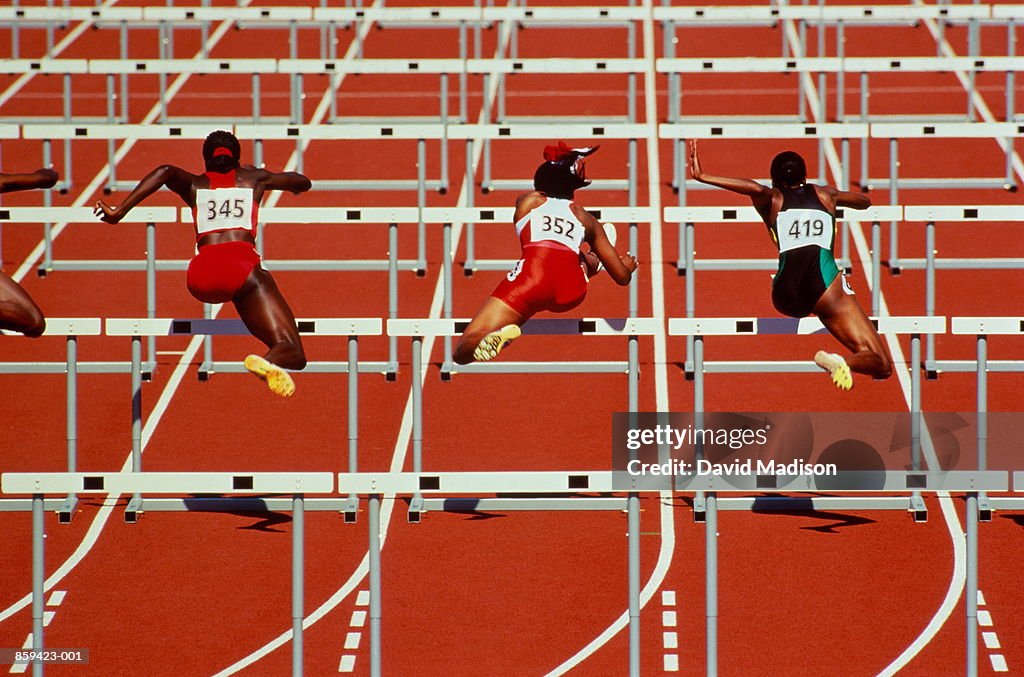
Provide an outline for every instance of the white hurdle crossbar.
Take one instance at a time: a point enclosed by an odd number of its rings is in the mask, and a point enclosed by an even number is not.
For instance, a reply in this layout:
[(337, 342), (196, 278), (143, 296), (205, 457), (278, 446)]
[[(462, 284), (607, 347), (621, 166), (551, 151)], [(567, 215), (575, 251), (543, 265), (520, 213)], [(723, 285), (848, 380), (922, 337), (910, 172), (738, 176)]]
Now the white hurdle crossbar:
[[(83, 366), (78, 360), (78, 336), (98, 336), (101, 332), (101, 321), (97, 318), (47, 318), (44, 336), (66, 336), (66, 358), (64, 362), (34, 362), (0, 363), (0, 374), (43, 374), (66, 373), (66, 446), (67, 472), (73, 472), (77, 469), (78, 413), (77, 377)], [(67, 523), (71, 521), (78, 500), (71, 491), (56, 508), (60, 522)], [(91, 373), (107, 373), (118, 370), (116, 365), (105, 363), (89, 363)], [(0, 511), (27, 509), (23, 501), (0, 501)]]
[[(33, 649), (44, 648), (44, 579), (45, 569), (44, 498), (46, 494), (79, 493), (124, 494), (156, 493), (169, 494), (220, 493), (237, 494), (276, 493), (290, 495), (292, 518), (291, 609), (292, 631), (292, 674), (297, 677), (303, 674), (304, 564), (304, 503), (306, 494), (331, 493), (334, 488), (334, 475), (324, 472), (233, 473), (4, 473), (0, 479), (0, 492), (12, 494), (31, 494), (32, 530), (32, 582)], [(222, 508), (226, 510), (238, 510), (238, 506)]]
[[(132, 471), (142, 472), (142, 381), (141, 338), (145, 336), (198, 335), (245, 335), (249, 334), (241, 320), (223, 319), (120, 318), (106, 320), (105, 334), (112, 336), (127, 336), (131, 337), (132, 355), (131, 385), (132, 389)], [(360, 365), (358, 359), (358, 340), (360, 336), (376, 336), (382, 334), (382, 322), (380, 318), (319, 318), (296, 320), (300, 334), (347, 337), (348, 358), (345, 364), (323, 363), (315, 371), (322, 373), (347, 373), (348, 427), (349, 444), (348, 453), (348, 465), (353, 471), (358, 468), (358, 375)], [(214, 363), (209, 355), (200, 368), (200, 380), (206, 380), (215, 369), (233, 372), (244, 372), (242, 364)], [(346, 521), (354, 521), (358, 507), (354, 499), (344, 508)], [(137, 494), (130, 503), (126, 515), (133, 514), (141, 509), (141, 497)]]

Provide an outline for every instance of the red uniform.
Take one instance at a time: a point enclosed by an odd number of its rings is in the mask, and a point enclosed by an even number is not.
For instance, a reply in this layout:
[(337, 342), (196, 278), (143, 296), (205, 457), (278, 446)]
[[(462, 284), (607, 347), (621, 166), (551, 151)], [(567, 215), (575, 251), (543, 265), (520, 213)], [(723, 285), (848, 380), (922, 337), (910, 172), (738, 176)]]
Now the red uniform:
[(580, 256), (580, 248), (586, 230), (570, 209), (571, 201), (549, 197), (515, 224), (521, 243), (523, 256), (491, 294), (527, 318), (540, 311), (565, 312), (579, 305), (585, 298), (588, 282)]
[[(261, 261), (252, 242), (238, 240), (200, 246), (197, 254), (188, 265), (187, 288), (196, 299), (207, 303), (223, 303), (232, 300)], [(252, 188), (236, 186), (235, 171), (225, 173), (207, 172), (211, 188), (197, 190), (196, 207), (192, 210), (198, 239), (208, 233), (239, 229), (249, 230), (255, 239), (259, 205), (254, 204)]]

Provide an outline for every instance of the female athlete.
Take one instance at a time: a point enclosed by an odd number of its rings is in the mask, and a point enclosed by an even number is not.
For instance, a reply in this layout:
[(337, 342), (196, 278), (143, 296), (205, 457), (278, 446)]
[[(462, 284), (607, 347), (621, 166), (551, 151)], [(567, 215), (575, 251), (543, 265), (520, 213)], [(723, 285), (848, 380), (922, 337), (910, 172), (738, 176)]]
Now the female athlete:
[(544, 151), (545, 162), (537, 168), (534, 178), (535, 191), (521, 195), (516, 200), (514, 223), (522, 248), (522, 257), (496, 288), (467, 327), (454, 350), (453, 358), (459, 364), (492, 360), (510, 342), (520, 336), (520, 326), (538, 311), (566, 312), (578, 306), (586, 296), (589, 278), (604, 267), (617, 285), (628, 285), (637, 266), (637, 259), (628, 253), (621, 257), (614, 248), (614, 227), (610, 224), (600, 224), (590, 213), (573, 201), (574, 191), (591, 183), (586, 179), (584, 159), (598, 148), (571, 149), (561, 141), (558, 146), (547, 146)]
[[(9, 276), (0, 271), (0, 329), (15, 331), (33, 338), (41, 336), (45, 330), (46, 325), (44, 315), (34, 301), (22, 287)], [(44, 168), (29, 174), (0, 174), (0, 193), (53, 187), (59, 178), (57, 172)]]
[(695, 140), (689, 140), (690, 169), (693, 179), (747, 196), (765, 223), (779, 251), (779, 266), (773, 282), (772, 298), (775, 309), (786, 315), (799, 318), (814, 313), (835, 338), (854, 354), (848, 358), (821, 350), (815, 356), (815, 363), (829, 373), (837, 387), (846, 391), (853, 386), (851, 371), (866, 374), (878, 379), (886, 379), (892, 374), (892, 359), (887, 347), (855, 299), (834, 259), (835, 213), (837, 205), (862, 210), (872, 204), (866, 195), (806, 183), (806, 167), (802, 157), (791, 150), (778, 154), (771, 163), (771, 189), (751, 179), (713, 176), (703, 172)]
[(150, 172), (115, 208), (98, 201), (94, 211), (104, 222), (116, 224), (135, 206), (152, 193), (165, 186), (178, 195), (193, 210), (198, 252), (189, 264), (187, 276), (188, 289), (195, 298), (206, 303), (223, 303), (231, 301), (250, 332), (269, 347), (264, 356), (248, 355), (244, 362), (246, 369), (265, 381), (273, 393), (289, 397), (295, 390), (294, 382), (285, 369), (300, 370), (306, 366), (306, 360), (294, 316), (269, 272), (262, 268), (255, 244), (259, 204), (266, 190), (286, 190), (297, 194), (309, 190), (312, 184), (307, 177), (295, 172), (276, 173), (239, 164), (240, 144), (232, 133), (216, 130), (205, 139), (202, 152), (206, 170), (204, 174), (195, 175), (175, 166), (163, 165)]

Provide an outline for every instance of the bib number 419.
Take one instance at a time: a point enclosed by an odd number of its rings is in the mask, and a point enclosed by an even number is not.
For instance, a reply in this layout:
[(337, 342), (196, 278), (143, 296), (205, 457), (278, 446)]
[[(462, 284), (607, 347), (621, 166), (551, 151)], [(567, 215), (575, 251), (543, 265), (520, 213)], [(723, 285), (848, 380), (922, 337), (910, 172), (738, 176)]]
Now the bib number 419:
[(808, 237), (820, 237), (824, 232), (824, 221), (819, 218), (814, 220), (794, 221), (788, 230), (788, 234), (792, 239), (797, 240)]

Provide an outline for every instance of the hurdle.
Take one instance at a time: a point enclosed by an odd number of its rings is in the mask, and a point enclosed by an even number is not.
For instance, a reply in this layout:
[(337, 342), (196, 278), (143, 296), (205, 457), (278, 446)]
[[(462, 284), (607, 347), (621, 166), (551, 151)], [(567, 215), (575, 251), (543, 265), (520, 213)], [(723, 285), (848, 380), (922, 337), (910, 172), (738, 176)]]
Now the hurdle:
[[(623, 499), (604, 499), (580, 497), (564, 498), (564, 494), (628, 492), (628, 531), (629, 675), (639, 675), (640, 657), (640, 534), (639, 491), (661, 491), (639, 488), (625, 490), (615, 482), (611, 471), (473, 472), (423, 473), (415, 470), (411, 473), (343, 473), (338, 475), (339, 491), (368, 496), (369, 562), (370, 675), (381, 675), (381, 580), (380, 503), (384, 495), (410, 494), (413, 502), (422, 499), (422, 494), (481, 494), (515, 492), (527, 492), (531, 494), (555, 494), (563, 497), (519, 499), (532, 502), (528, 510), (550, 510), (595, 509), (595, 501), (606, 501), (600, 509), (623, 510)], [(484, 498), (466, 499), (478, 508), (488, 504)], [(507, 500), (501, 509), (515, 509)], [(419, 521), (412, 518), (414, 507), (410, 504), (410, 521)]]
[[(304, 566), (304, 504), (306, 495), (330, 493), (334, 490), (334, 478), (331, 473), (293, 472), (264, 473), (3, 473), (1, 491), (8, 494), (31, 494), (32, 530), (32, 591), (33, 649), (44, 649), (44, 612), (45, 540), (43, 512), (45, 495), (67, 493), (120, 495), (130, 493), (191, 494), (258, 494), (269, 493), (291, 495), (292, 529), (291, 597), (292, 642), (292, 675), (299, 676), (303, 671)], [(34, 674), (41, 675), (43, 670), (42, 662), (35, 662)]]
[[(131, 340), (132, 359), (131, 368), (132, 416), (132, 472), (142, 472), (142, 383), (141, 338), (145, 336), (248, 335), (248, 331), (241, 320), (191, 319), (118, 318), (105, 320), (105, 334), (109, 336), (128, 336)], [(363, 336), (374, 336), (382, 334), (382, 321), (378, 318), (319, 318), (297, 321), (300, 334), (347, 337), (348, 360), (344, 363), (313, 363), (306, 368), (315, 373), (347, 373), (348, 419), (348, 463), (353, 472), (358, 466), (358, 373), (381, 365), (358, 361), (358, 337)], [(246, 371), (241, 363), (214, 363), (208, 354), (199, 368), (200, 380), (207, 380), (215, 369), (225, 372), (239, 373)], [(125, 520), (133, 523), (144, 508), (141, 495), (135, 494), (125, 511)], [(343, 506), (346, 521), (354, 521), (358, 507), (353, 498)]]
[[(22, 124), (22, 136), (26, 139), (42, 139), (43, 163), (49, 163), (52, 140), (64, 140), (65, 162), (61, 191), (68, 191), (73, 184), (73, 158), (71, 141), (78, 139), (102, 139), (107, 141), (107, 160), (108, 176), (104, 186), (104, 193), (108, 194), (121, 188), (127, 190), (135, 187), (136, 181), (117, 181), (114, 140), (161, 140), (179, 141), (183, 139), (203, 140), (211, 132), (224, 127), (215, 124), (167, 125), (117, 124), (111, 111), (110, 122), (103, 123)], [(111, 98), (109, 106), (114, 106)]]
[[(522, 329), (525, 334), (612, 336), (626, 336), (628, 340), (628, 362), (599, 362), (586, 363), (570, 362), (513, 363), (497, 361), (493, 363), (455, 366), (450, 362), (451, 337), (462, 333), (468, 324), (468, 320), (437, 319), (409, 319), (387, 320), (387, 335), (411, 337), (413, 386), (412, 397), (413, 423), (412, 441), (413, 453), (413, 472), (421, 472), (423, 468), (423, 396), (421, 378), (423, 371), (423, 338), (428, 337), (445, 337), (445, 355), (441, 369), (441, 380), (449, 380), (454, 373), (627, 373), (627, 394), (629, 411), (636, 411), (638, 403), (639, 366), (638, 337), (642, 335), (654, 335), (662, 330), (663, 323), (660, 318), (585, 319), (533, 319), (524, 324)], [(415, 495), (408, 514), (411, 522), (419, 522), (420, 513), (428, 509), (421, 495)], [(429, 506), (444, 508), (444, 502)]]
[[(982, 258), (937, 258), (936, 253), (936, 222), (966, 223), (991, 221), (1002, 222), (1023, 222), (1024, 217), (1018, 205), (989, 205), (985, 206), (924, 206), (906, 207), (903, 221), (925, 222), (925, 259), (900, 259), (895, 247), (896, 239), (893, 231), (889, 264), (892, 271), (897, 273), (904, 269), (925, 269), (925, 313), (932, 316), (935, 312), (936, 296), (936, 270), (1024, 270), (1024, 259), (1004, 257)], [(935, 353), (934, 337), (928, 336), (924, 365), (929, 379), (936, 379), (940, 370), (972, 370), (973, 366), (963, 362), (936, 360)], [(873, 229), (873, 240), (878, 236)]]
[[(68, 472), (75, 472), (77, 466), (78, 412), (77, 375), (85, 369), (78, 359), (78, 336), (100, 336), (100, 320), (96, 318), (48, 318), (44, 336), (62, 336), (66, 338), (66, 362), (0, 363), (0, 374), (43, 374), (66, 373), (66, 452)], [(61, 523), (70, 523), (77, 504), (77, 497), (70, 492), (64, 500), (46, 505), (55, 508)], [(2, 500), (0, 504), (0, 511), (25, 510), (29, 504), (16, 500)], [(109, 373), (114, 370), (112, 365), (105, 363), (91, 363), (89, 371)]]
[[(753, 361), (721, 361), (705, 362), (704, 357), (704, 336), (775, 335), (801, 335), (827, 333), (819, 319), (808, 318), (669, 318), (669, 335), (693, 337), (692, 361), (685, 364), (686, 377), (694, 381), (694, 413), (703, 415), (705, 391), (704, 378), (705, 373), (814, 373), (821, 370), (811, 360), (759, 362)], [(914, 470), (920, 468), (921, 443), (920, 438), (921, 391), (920, 372), (916, 365), (920, 364), (921, 336), (946, 332), (946, 317), (872, 317), (873, 323), (880, 334), (909, 334), (911, 338), (910, 374), (911, 378), (911, 451)], [(913, 515), (916, 522), (927, 520), (927, 510), (918, 491), (910, 496), (885, 504), (888, 509), (908, 509)], [(695, 520), (704, 521), (707, 511), (704, 498), (698, 494), (694, 504)], [(857, 504), (829, 503), (830, 507), (856, 507)], [(748, 509), (747, 505), (740, 504), (736, 509)]]

